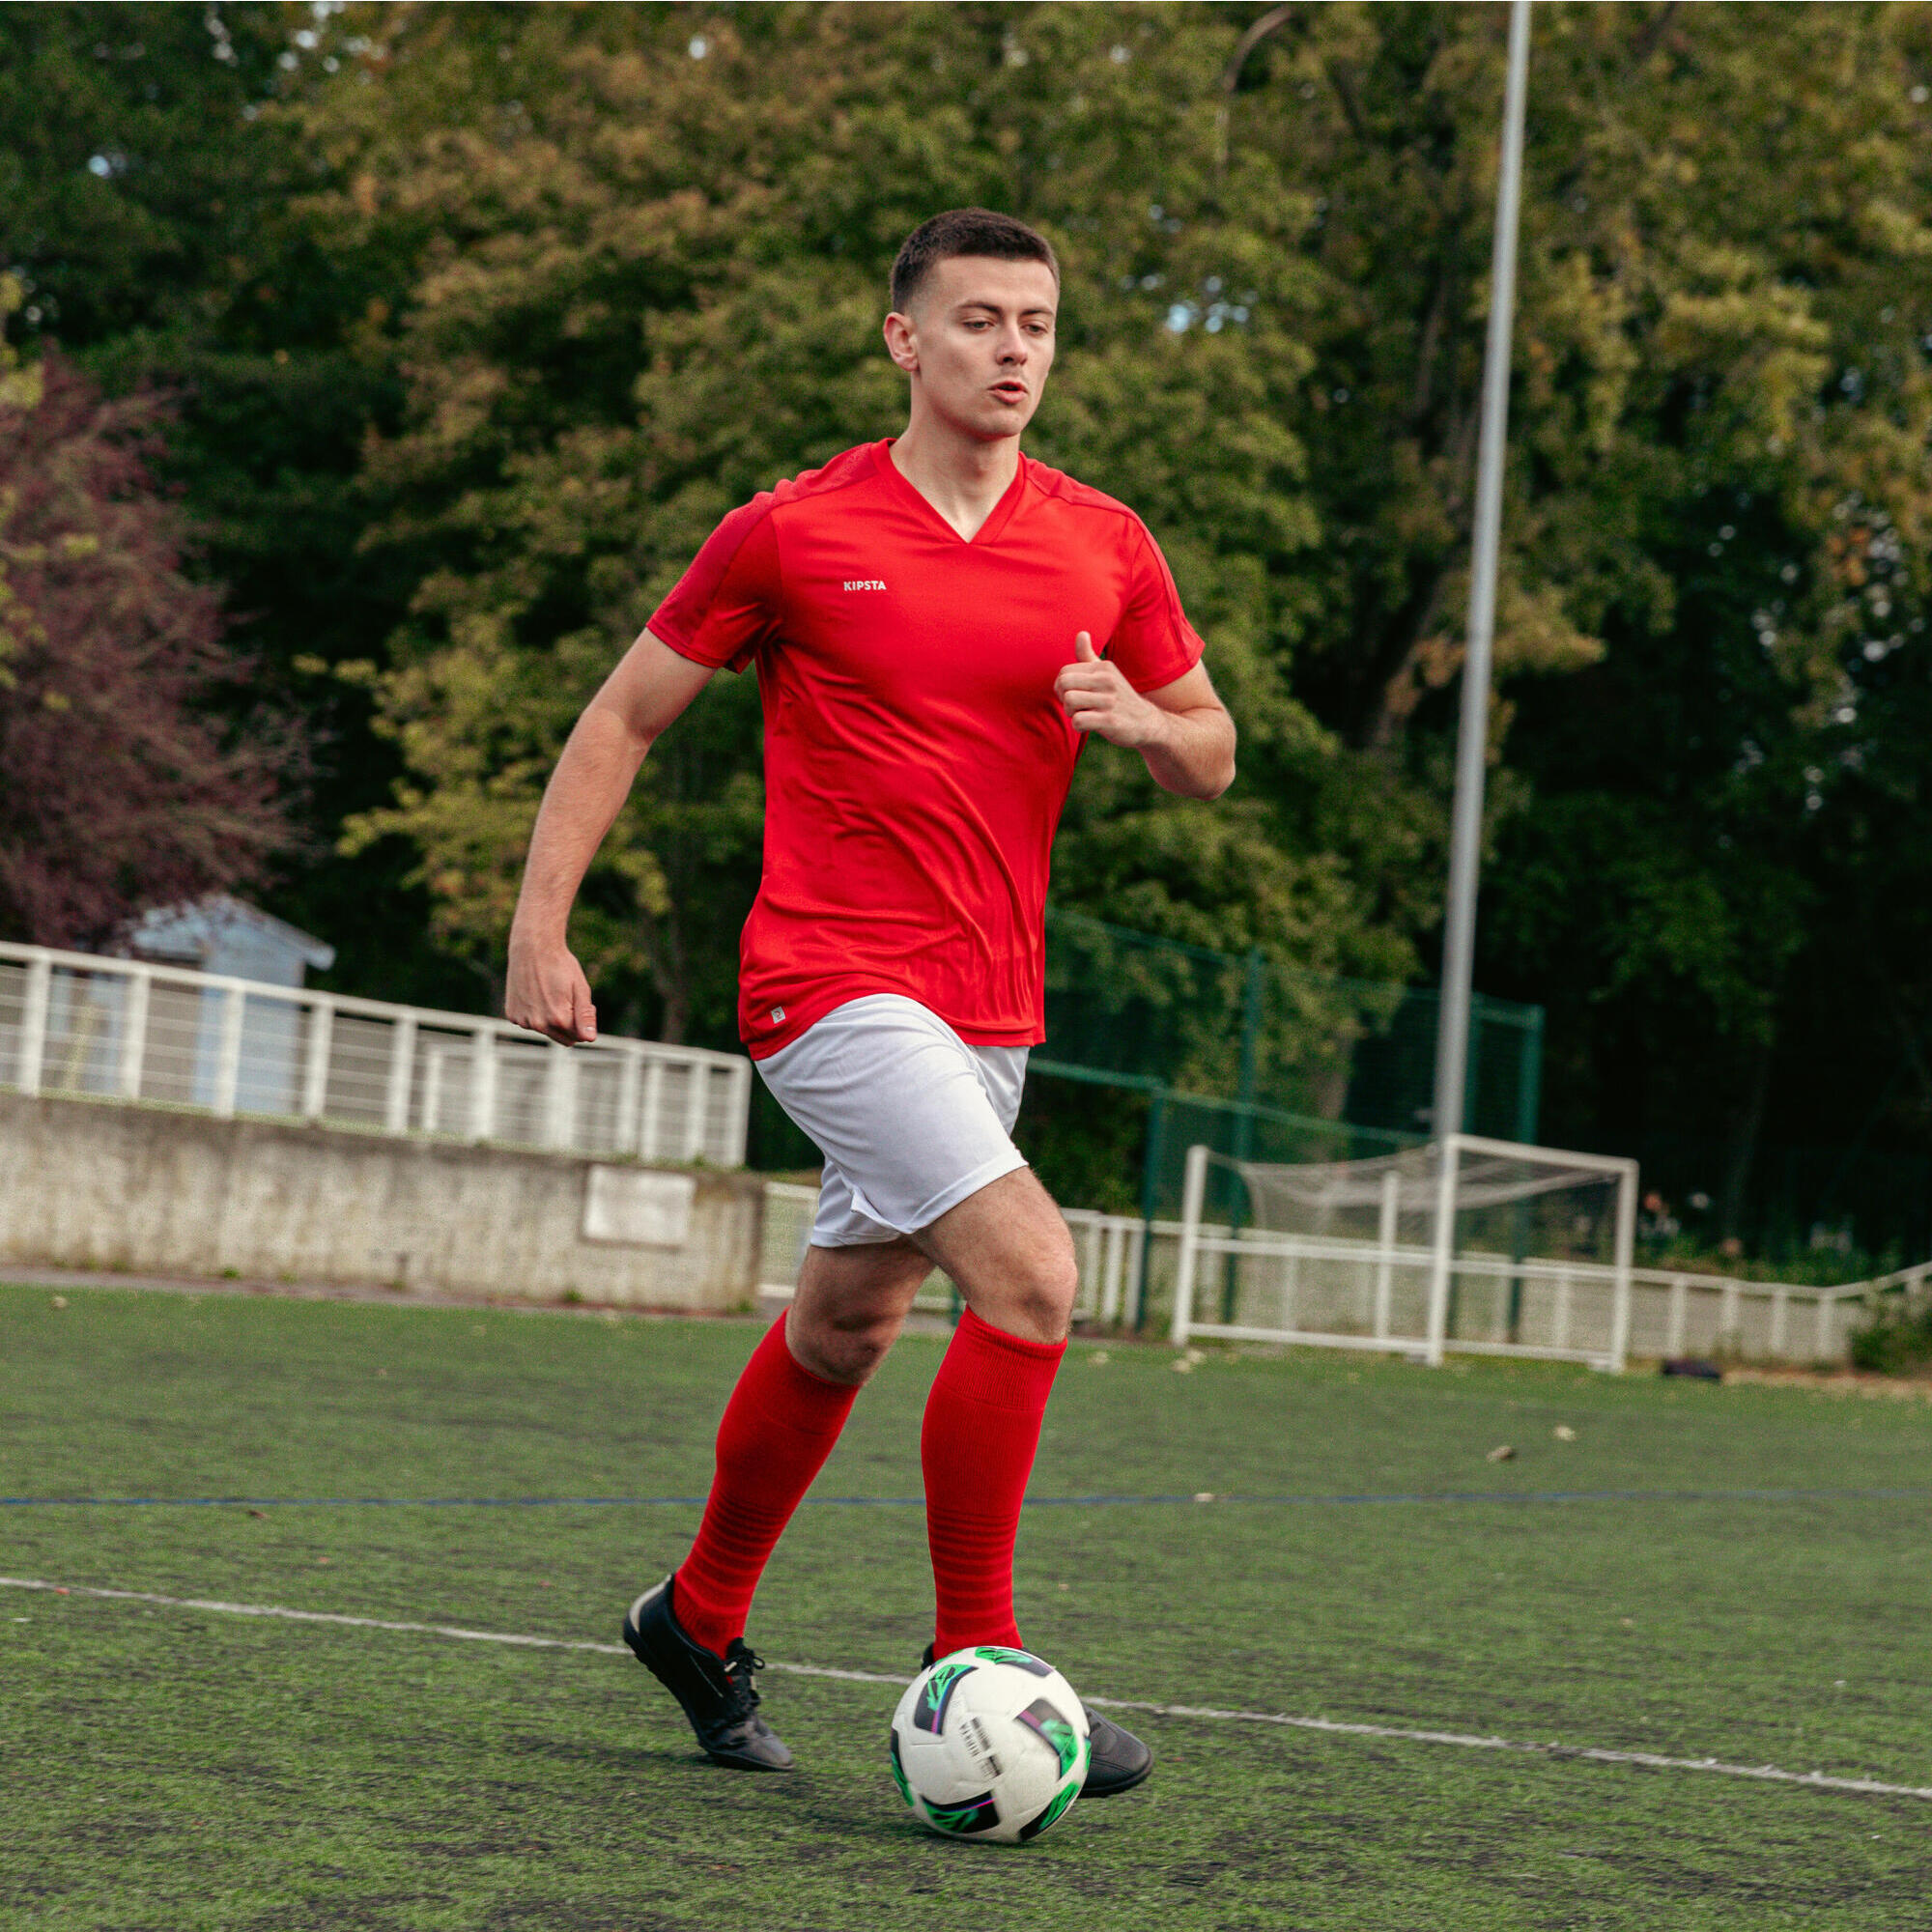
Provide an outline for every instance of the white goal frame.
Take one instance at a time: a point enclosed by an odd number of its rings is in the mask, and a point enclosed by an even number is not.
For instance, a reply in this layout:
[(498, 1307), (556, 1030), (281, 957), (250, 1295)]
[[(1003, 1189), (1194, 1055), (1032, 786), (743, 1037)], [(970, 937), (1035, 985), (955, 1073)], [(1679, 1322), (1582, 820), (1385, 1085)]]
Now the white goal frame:
[[(1198, 1143), (1186, 1156), (1171, 1341), (1183, 1348), (1195, 1337), (1421, 1354), (1430, 1366), (1441, 1366), (1447, 1351), (1581, 1362), (1616, 1374), (1626, 1367), (1631, 1330), (1633, 1266), (1638, 1185), (1638, 1164), (1633, 1159), (1535, 1147), (1458, 1134), (1434, 1145), (1439, 1155), (1431, 1246), (1401, 1246), (1396, 1242), (1396, 1187), (1386, 1189), (1377, 1242), (1249, 1229), (1236, 1231), (1208, 1228), (1202, 1220), (1211, 1149)], [(1536, 1160), (1613, 1177), (1618, 1186), (1612, 1261), (1608, 1264), (1455, 1254), (1456, 1206), (1459, 1172), (1463, 1154)], [(1374, 1332), (1364, 1335), (1196, 1321), (1196, 1291), (1204, 1256), (1347, 1262), (1375, 1267)], [(1447, 1332), (1452, 1285), (1457, 1276), (1509, 1276), (1551, 1283), (1564, 1307), (1573, 1286), (1588, 1284), (1610, 1290), (1610, 1320), (1606, 1350), (1569, 1347), (1560, 1336), (1555, 1346), (1451, 1338)], [(1391, 1333), (1392, 1284), (1397, 1269), (1428, 1268), (1427, 1330), (1421, 1335)]]

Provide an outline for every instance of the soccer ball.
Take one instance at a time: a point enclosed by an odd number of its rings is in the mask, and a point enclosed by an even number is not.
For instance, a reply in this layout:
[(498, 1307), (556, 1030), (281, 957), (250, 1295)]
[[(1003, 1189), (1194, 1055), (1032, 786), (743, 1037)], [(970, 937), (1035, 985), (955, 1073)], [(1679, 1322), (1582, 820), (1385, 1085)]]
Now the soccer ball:
[(895, 1714), (890, 1740), (892, 1772), (900, 1794), (919, 1820), (937, 1833), (987, 1842), (1026, 1842), (1039, 1835), (1066, 1813), (1079, 1794), (1088, 1772), (1090, 1723), (1083, 1705), (1065, 1678), (1048, 1663), (1022, 1650), (986, 1646), (955, 1652), (931, 1663), (908, 1688)]

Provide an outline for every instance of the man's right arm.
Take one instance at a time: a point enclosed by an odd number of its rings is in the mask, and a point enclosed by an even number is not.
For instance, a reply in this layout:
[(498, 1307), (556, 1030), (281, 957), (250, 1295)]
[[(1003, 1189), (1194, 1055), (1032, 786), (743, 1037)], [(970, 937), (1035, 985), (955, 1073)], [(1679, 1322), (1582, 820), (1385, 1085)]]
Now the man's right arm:
[(566, 940), (569, 914), (582, 876), (624, 803), (650, 746), (692, 701), (713, 673), (711, 668), (678, 655), (646, 629), (613, 670), (575, 725), (546, 790), (529, 844), (523, 884), (510, 934), (505, 1013), (512, 1022), (565, 1043), (586, 1043), (596, 1037), (595, 1013), (587, 981)]

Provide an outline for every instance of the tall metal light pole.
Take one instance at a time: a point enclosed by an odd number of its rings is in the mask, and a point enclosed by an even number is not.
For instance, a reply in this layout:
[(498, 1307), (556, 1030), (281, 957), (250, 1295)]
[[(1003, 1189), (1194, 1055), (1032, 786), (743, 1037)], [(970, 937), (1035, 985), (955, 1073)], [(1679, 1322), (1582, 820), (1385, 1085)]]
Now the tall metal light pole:
[(1478, 890), (1503, 469), (1506, 451), (1515, 276), (1529, 42), (1530, 0), (1512, 0), (1506, 94), (1482, 404), (1471, 578), (1456, 775), (1449, 885), (1432, 1130), (1436, 1140), (1462, 1130), (1467, 1064), (1476, 901)]

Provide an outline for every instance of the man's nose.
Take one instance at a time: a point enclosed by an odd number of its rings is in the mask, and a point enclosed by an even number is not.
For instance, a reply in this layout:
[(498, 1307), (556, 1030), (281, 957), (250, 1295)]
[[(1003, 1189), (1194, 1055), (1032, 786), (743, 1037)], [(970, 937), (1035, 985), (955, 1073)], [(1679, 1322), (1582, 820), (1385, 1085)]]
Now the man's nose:
[(1024, 336), (1016, 329), (1003, 336), (999, 351), (1000, 359), (1004, 362), (1024, 363), (1028, 358), (1029, 347)]

